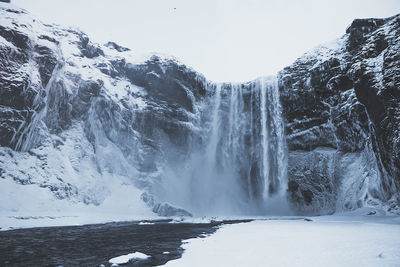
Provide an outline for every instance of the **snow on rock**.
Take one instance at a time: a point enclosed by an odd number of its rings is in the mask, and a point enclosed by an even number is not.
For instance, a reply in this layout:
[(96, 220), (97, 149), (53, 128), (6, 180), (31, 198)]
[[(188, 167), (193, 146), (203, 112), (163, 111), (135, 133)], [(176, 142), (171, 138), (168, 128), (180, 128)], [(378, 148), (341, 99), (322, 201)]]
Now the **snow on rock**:
[[(93, 148), (84, 135), (82, 125), (78, 124), (58, 136), (52, 134), (46, 144), (26, 152), (17, 152), (8, 148), (0, 147), (0, 160), (3, 179), (0, 179), (0, 226), (3, 230), (12, 227), (25, 227), (51, 225), (79, 224), (120, 220), (150, 219), (155, 217), (154, 213), (141, 199), (142, 191), (136, 188), (133, 182), (121, 173), (116, 172), (101, 166), (111, 164), (114, 160), (118, 161), (118, 165), (114, 164), (114, 168), (119, 165), (122, 170), (124, 161), (117, 151), (109, 149), (108, 153), (113, 154), (115, 158), (106, 158), (95, 154)], [(17, 220), (22, 217), (29, 218), (29, 217), (44, 217), (37, 220)], [(57, 143), (57, 150), (52, 146)], [(103, 171), (98, 170), (103, 167)]]
[(141, 192), (134, 187), (125, 185), (120, 185), (117, 178), (113, 180), (110, 176), (111, 179), (107, 187), (112, 190), (102, 203), (98, 205), (90, 204), (86, 204), (77, 200), (59, 199), (48, 189), (34, 184), (22, 185), (8, 179), (0, 179), (0, 226), (1, 230), (6, 230), (19, 228), (47, 226), (81, 225), (86, 224), (149, 219), (154, 219), (158, 218), (140, 198)]
[[(140, 218), (150, 219), (156, 216), (151, 210), (158, 202), (144, 203), (142, 195), (159, 177), (160, 143), (152, 129), (152, 123), (170, 128), (180, 124), (185, 131), (187, 119), (165, 122), (165, 116), (172, 117), (178, 106), (171, 107), (162, 99), (146, 97), (153, 82), (140, 75), (153, 72), (158, 74), (154, 77), (161, 80), (176, 79), (165, 74), (167, 70), (177, 76), (194, 75), (173, 57), (151, 54), (139, 55), (114, 43), (103, 46), (92, 43), (88, 36), (79, 30), (54, 24), (45, 24), (31, 16), (25, 11), (10, 4), (0, 3), (0, 52), (9, 56), (1, 58), (0, 93), (0, 162), (1, 202), (0, 211), (2, 228), (66, 224), (69, 217), (71, 223), (97, 222), (84, 214), (92, 214), (99, 222)], [(196, 76), (196, 84), (185, 83), (186, 88), (193, 89), (204, 82)], [(22, 221), (15, 218), (39, 218), (34, 220), (27, 219)], [(185, 116), (186, 110), (180, 110), (181, 116)], [(157, 112), (158, 120), (152, 118)], [(63, 217), (63, 211), (69, 216)]]
[(115, 257), (109, 260), (109, 263), (118, 265), (121, 264), (125, 264), (129, 262), (129, 261), (138, 260), (144, 260), (149, 258), (150, 256), (140, 252), (135, 252), (133, 253), (132, 253)]
[[(278, 75), (279, 80), (283, 115), (286, 121), (285, 129), (289, 151), (288, 178), (289, 196), (297, 212), (318, 214), (369, 207), (383, 208), (390, 213), (398, 214), (400, 183), (400, 159), (399, 155), (400, 143), (399, 138), (400, 126), (400, 99), (396, 89), (400, 86), (399, 48), (400, 28), (400, 14), (386, 19), (355, 19), (343, 36), (336, 41), (318, 47), (306, 53), (291, 65), (283, 69)], [(322, 153), (318, 150), (327, 148), (332, 151)]]

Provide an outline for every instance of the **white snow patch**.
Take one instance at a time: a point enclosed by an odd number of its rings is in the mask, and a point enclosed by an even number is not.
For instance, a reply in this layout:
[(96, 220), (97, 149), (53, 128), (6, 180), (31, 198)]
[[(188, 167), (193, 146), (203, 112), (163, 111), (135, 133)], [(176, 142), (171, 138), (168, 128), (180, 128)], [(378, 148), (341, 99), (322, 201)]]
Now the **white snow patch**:
[[(374, 58), (370, 58), (362, 60), (364, 61), (369, 68), (369, 71), (372, 71), (374, 74), (375, 72), (375, 79), (376, 81), (379, 85), (378, 89), (384, 88), (383, 83), (383, 73), (384, 55), (386, 51), (387, 50), (383, 50), (378, 56)], [(382, 90), (379, 90), (378, 94), (380, 94), (380, 91)]]
[(345, 35), (340, 38), (322, 44), (317, 46), (314, 48), (306, 52), (300, 59), (300, 60), (309, 61), (311, 57), (312, 58), (318, 59), (317, 60), (314, 65), (311, 69), (318, 67), (322, 68), (321, 63), (325, 62), (332, 58), (336, 58), (341, 62), (343, 61), (341, 60), (344, 56), (345, 45), (346, 35)]
[[(118, 103), (120, 103), (120, 100), (124, 99), (126, 104), (131, 107), (129, 108), (142, 110), (146, 108), (147, 104), (142, 96), (145, 96), (147, 93), (143, 87), (137, 86), (130, 82), (126, 80), (112, 79), (107, 79), (103, 79), (104, 87), (111, 97), (113, 99)], [(121, 108), (124, 106), (120, 104)]]
[(77, 225), (122, 221), (147, 220), (159, 218), (146, 205), (140, 198), (141, 191), (132, 186), (122, 186), (117, 184), (110, 194), (100, 205), (86, 204), (65, 199), (57, 199), (49, 189), (41, 187), (35, 184), (23, 185), (18, 184), (10, 179), (0, 179), (0, 230), (8, 230), (18, 228), (24, 228), (54, 226)]
[(156, 223), (150, 222), (140, 222), (139, 225), (153, 225)]
[(111, 264), (125, 264), (132, 260), (144, 260), (150, 257), (150, 256), (140, 252), (135, 252), (129, 254), (123, 255), (110, 259), (109, 262)]
[[(105, 149), (104, 153), (95, 153), (93, 147), (86, 138), (81, 124), (76, 124), (59, 136), (51, 135), (47, 141), (47, 145), (34, 149), (29, 152), (17, 152), (7, 148), (0, 148), (0, 162), (3, 172), (0, 178), (0, 230), (25, 227), (70, 225), (119, 221), (153, 219), (157, 217), (141, 199), (142, 191), (135, 187), (135, 179), (125, 173), (134, 174), (135, 169), (129, 168), (128, 164), (124, 162), (119, 150), (107, 143), (98, 146), (97, 150)], [(108, 165), (112, 163), (113, 170)]]
[(151, 71), (146, 74), (148, 75), (152, 75), (158, 78), (160, 78), (160, 75), (158, 74), (154, 71)]
[(330, 216), (311, 218), (314, 221), (294, 220), (268, 220), (222, 226), (214, 235), (203, 238), (188, 239), (183, 245), (185, 251), (182, 258), (168, 262), (165, 266), (285, 266), (398, 266), (400, 259), (400, 217)]
[(4, 38), (5, 37), (0, 36), (0, 44), (5, 47), (8, 47), (14, 52), (18, 50), (18, 48), (16, 47), (11, 43)]

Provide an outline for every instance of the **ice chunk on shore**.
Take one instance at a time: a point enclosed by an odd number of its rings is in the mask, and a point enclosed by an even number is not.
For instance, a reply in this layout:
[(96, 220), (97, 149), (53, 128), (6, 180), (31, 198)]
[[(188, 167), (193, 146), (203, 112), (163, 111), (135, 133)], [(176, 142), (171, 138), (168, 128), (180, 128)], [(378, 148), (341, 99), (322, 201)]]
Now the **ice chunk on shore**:
[(125, 264), (132, 260), (144, 260), (149, 258), (150, 256), (140, 252), (135, 252), (133, 253), (132, 253), (115, 257), (109, 260), (109, 263), (114, 265), (115, 264)]

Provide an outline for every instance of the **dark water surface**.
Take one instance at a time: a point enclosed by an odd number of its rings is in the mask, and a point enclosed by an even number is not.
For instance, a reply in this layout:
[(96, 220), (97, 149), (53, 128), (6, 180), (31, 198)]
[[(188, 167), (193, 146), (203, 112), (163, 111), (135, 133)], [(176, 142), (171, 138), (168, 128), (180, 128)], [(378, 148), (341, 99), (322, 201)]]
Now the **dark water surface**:
[[(133, 262), (123, 266), (154, 266), (164, 264), (170, 260), (180, 258), (183, 252), (181, 245), (184, 239), (193, 238), (214, 233), (221, 224), (229, 224), (250, 221), (226, 221), (203, 224), (183, 223), (173, 223), (169, 220), (155, 222), (151, 224), (140, 225), (139, 222), (128, 222), (75, 226), (34, 228), (13, 230), (0, 232), (0, 266), (65, 266), (93, 266), (97, 267), (101, 264), (109, 266), (108, 260), (114, 257), (139, 251), (150, 256), (149, 260)], [(164, 255), (163, 252), (170, 252)]]

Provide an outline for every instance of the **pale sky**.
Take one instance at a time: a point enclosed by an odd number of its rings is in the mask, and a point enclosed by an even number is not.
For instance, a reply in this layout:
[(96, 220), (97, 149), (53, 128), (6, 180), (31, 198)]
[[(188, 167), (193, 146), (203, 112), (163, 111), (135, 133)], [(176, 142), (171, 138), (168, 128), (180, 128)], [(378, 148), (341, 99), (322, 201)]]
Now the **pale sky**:
[(379, 17), (387, 17), (400, 13), (400, 0), (248, 0), (204, 0), (200, 1), (178, 0), (12, 0), (13, 4), (24, 8), (44, 21), (77, 27), (86, 32), (93, 41), (101, 43), (112, 41), (127, 47), (138, 53), (157, 52), (173, 55), (187, 65), (202, 73), (209, 79), (215, 81), (247, 81), (263, 75), (272, 75), (291, 63), (305, 52), (322, 43), (330, 41), (341, 36), (354, 18)]

